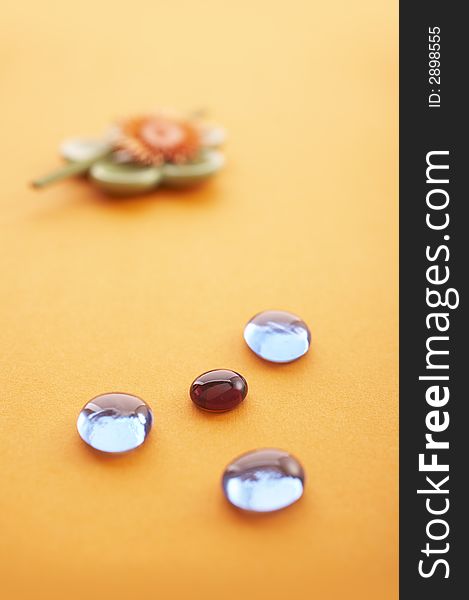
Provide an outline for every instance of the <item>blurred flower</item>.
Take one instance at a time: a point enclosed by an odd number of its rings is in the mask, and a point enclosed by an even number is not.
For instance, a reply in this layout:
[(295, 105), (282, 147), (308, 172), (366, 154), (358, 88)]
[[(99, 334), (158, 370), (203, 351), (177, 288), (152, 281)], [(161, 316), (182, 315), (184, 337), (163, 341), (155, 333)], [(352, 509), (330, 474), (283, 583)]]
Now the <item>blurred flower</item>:
[(201, 133), (196, 124), (185, 118), (170, 114), (160, 113), (157, 114), (123, 120), (118, 125), (114, 148), (118, 151), (129, 157), (130, 160), (143, 165), (161, 165), (165, 163), (184, 164), (195, 158), (199, 152), (202, 144)]
[(61, 146), (61, 153), (66, 162), (62, 167), (31, 182), (35, 187), (40, 188), (68, 177), (87, 174), (92, 182), (107, 193), (114, 195), (133, 195), (151, 190), (161, 185), (180, 188), (197, 185), (216, 174), (224, 165), (224, 156), (219, 150), (225, 139), (225, 130), (216, 125), (204, 122), (200, 111), (189, 116), (182, 116), (174, 111), (160, 110), (153, 114), (125, 119), (109, 128), (102, 139), (76, 138), (65, 140)]

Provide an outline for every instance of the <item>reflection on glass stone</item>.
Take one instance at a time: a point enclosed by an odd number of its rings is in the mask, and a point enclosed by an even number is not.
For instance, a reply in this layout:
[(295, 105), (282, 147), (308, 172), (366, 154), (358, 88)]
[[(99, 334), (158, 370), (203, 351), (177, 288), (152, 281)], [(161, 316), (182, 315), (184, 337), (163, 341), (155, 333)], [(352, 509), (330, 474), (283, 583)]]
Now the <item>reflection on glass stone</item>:
[(276, 449), (262, 449), (249, 452), (240, 456), (227, 466), (222, 478), (222, 485), (224, 493), (229, 502), (240, 509), (253, 512), (272, 512), (286, 507), (297, 501), (303, 494), (305, 475), (302, 467), (298, 461), (287, 452)]
[(83, 440), (92, 447), (103, 452), (114, 453), (125, 452), (136, 448), (144, 442), (152, 426), (152, 413), (150, 407), (141, 399), (132, 395), (121, 393), (108, 393), (96, 397), (85, 405), (79, 415), (77, 423), (78, 432)]
[(263, 359), (273, 362), (280, 363), (290, 362), (304, 355), (310, 347), (311, 335), (308, 326), (297, 315), (284, 311), (264, 311), (254, 316), (247, 324), (244, 331), (244, 338), (250, 349)]

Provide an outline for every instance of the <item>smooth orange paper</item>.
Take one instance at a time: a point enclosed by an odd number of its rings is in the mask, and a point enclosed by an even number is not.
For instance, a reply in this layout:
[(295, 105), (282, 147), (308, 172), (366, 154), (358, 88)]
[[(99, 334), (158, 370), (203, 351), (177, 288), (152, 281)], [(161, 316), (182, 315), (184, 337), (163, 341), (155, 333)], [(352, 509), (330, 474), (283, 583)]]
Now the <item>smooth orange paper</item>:
[[(3, 361), (1, 389), (0, 594), (4, 600), (133, 600), (138, 598), (165, 600), (389, 600), (397, 597), (397, 3), (389, 1), (153, 1), (7, 2), (2, 9), (0, 68), (2, 82), (1, 141), (1, 350)], [(63, 137), (100, 134), (111, 120), (163, 105), (190, 110), (204, 108), (229, 130), (226, 170), (202, 189), (184, 192), (159, 191), (139, 198), (116, 201), (106, 198), (84, 180), (71, 180), (37, 192), (27, 182), (59, 164), (56, 149)], [(256, 517), (235, 512), (223, 498), (219, 480), (226, 464), (243, 451), (266, 446), (285, 448), (300, 458), (308, 475), (304, 499), (281, 513)], [(87, 399), (106, 391), (127, 391), (143, 397), (154, 409), (155, 426), (144, 448), (122, 457), (99, 456), (86, 447), (76, 433), (76, 416)], [(300, 314), (311, 326), (313, 347), (305, 358), (285, 366), (265, 364), (249, 351), (242, 338), (243, 325), (255, 312), (271, 308), (286, 309)], [(245, 405), (225, 415), (202, 414), (189, 402), (188, 386), (202, 371), (220, 367), (239, 370), (251, 386)]]

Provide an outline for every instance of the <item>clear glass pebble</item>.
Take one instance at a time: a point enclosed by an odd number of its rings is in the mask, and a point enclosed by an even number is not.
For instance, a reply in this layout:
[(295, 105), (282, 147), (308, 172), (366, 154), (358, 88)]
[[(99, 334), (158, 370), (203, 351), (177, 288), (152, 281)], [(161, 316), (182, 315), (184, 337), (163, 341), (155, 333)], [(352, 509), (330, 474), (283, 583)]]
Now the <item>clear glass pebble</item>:
[(296, 315), (285, 311), (264, 311), (254, 316), (247, 324), (244, 330), (244, 338), (250, 349), (260, 357), (271, 362), (282, 363), (290, 362), (299, 358), (307, 352), (310, 346), (311, 338), (310, 330), (304, 321)]
[(79, 434), (86, 443), (98, 450), (110, 453), (118, 453), (130, 451), (141, 445), (145, 440), (152, 426), (152, 412), (149, 406), (141, 399), (132, 395), (121, 393), (109, 393), (95, 397), (84, 406), (78, 417), (77, 426)]
[(236, 507), (250, 512), (272, 512), (286, 507), (297, 501), (303, 494), (305, 475), (302, 467), (298, 460), (287, 452), (276, 449), (261, 449), (249, 452), (240, 456), (227, 466), (222, 478), (222, 487), (227, 500)]

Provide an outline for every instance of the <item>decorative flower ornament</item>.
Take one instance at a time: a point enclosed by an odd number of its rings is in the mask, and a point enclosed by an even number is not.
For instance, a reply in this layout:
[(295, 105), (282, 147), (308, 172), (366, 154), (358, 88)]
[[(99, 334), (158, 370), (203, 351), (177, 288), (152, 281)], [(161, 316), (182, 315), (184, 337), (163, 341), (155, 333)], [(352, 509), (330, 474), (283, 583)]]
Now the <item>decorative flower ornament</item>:
[(209, 178), (222, 168), (224, 161), (224, 156), (217, 148), (223, 143), (225, 135), (221, 128), (204, 123), (197, 117), (184, 117), (173, 112), (159, 111), (154, 114), (126, 119), (119, 122), (105, 139), (100, 140), (86, 139), (67, 139), (61, 146), (60, 151), (67, 164), (55, 172), (33, 181), (33, 185), (39, 188), (72, 175), (87, 174), (92, 182), (107, 193), (114, 195), (132, 195), (149, 191), (160, 185), (183, 187), (193, 186)]
[(201, 134), (198, 128), (190, 121), (161, 114), (129, 119), (121, 122), (118, 127), (117, 137), (115, 147), (127, 153), (132, 160), (141, 164), (159, 166), (167, 162), (178, 164), (184, 164), (196, 158), (201, 148)]

